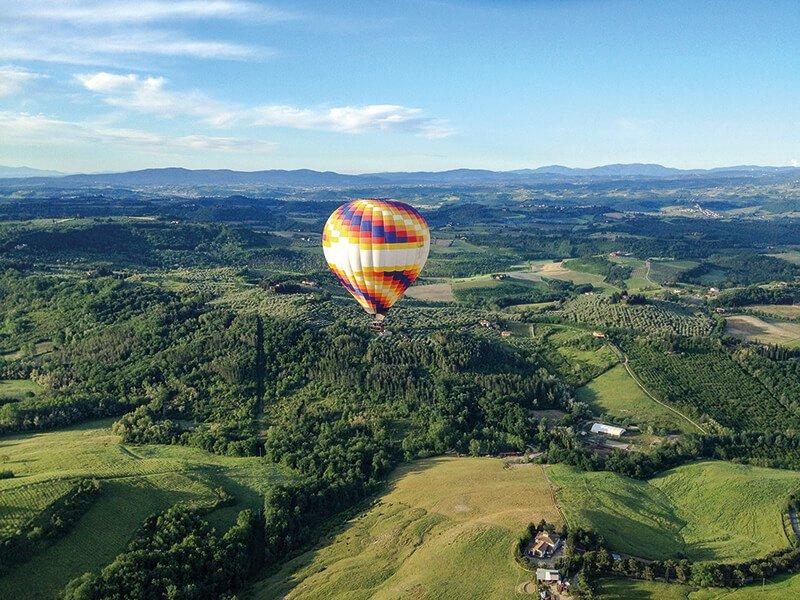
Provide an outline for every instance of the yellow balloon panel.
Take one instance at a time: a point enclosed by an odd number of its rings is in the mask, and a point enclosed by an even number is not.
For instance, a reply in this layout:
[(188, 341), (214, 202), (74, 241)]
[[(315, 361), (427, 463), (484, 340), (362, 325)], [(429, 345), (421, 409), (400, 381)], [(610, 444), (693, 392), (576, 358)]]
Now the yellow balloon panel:
[(369, 314), (384, 314), (417, 278), (428, 257), (430, 246), (430, 233), (426, 222), (416, 209), (401, 202), (373, 199), (358, 199), (339, 207), (327, 220), (323, 233), (323, 249), (329, 267), (342, 284)]

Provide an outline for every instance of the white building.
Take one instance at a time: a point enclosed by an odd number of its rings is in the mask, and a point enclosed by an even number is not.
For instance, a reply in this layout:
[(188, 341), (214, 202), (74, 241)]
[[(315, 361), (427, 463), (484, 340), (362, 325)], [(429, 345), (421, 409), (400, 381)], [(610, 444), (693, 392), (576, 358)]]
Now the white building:
[(615, 437), (620, 437), (624, 434), (626, 430), (624, 428), (616, 426), (600, 423), (594, 423), (592, 426), (590, 431), (593, 433), (598, 433)]
[(542, 582), (552, 582), (559, 583), (561, 580), (559, 571), (554, 569), (537, 568), (536, 575), (537, 581)]

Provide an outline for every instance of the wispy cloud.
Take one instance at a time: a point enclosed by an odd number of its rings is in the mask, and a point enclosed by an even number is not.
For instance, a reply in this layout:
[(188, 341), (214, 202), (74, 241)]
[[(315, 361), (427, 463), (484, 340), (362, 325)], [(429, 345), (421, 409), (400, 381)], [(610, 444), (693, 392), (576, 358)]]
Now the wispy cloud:
[(27, 0), (7, 8), (8, 15), (20, 19), (42, 20), (72, 23), (78, 25), (109, 23), (142, 23), (171, 20), (200, 19), (214, 19), (280, 21), (298, 18), (297, 14), (256, 3), (232, 0), (146, 0), (137, 2), (128, 0), (68, 2), (58, 1), (35, 1)]
[(276, 50), (257, 44), (248, 44), (232, 39), (216, 39), (217, 35), (200, 34), (188, 28), (193, 18), (212, 22), (223, 19), (251, 22), (279, 21), (294, 18), (293, 14), (252, 2), (232, 0), (143, 0), (139, 2), (124, 0), (114, 2), (84, 1), (0, 0), (4, 4), (0, 12), (0, 60), (29, 60), (71, 64), (119, 66), (123, 57), (161, 56), (243, 61), (259, 61), (273, 56)]
[(31, 81), (43, 76), (26, 69), (10, 65), (0, 66), (0, 97), (9, 96), (20, 92)]
[(400, 131), (431, 138), (445, 137), (454, 133), (444, 120), (426, 116), (422, 109), (393, 104), (379, 104), (317, 108), (304, 108), (286, 105), (263, 105), (251, 107), (231, 106), (218, 102), (199, 92), (176, 92), (166, 88), (166, 80), (161, 77), (141, 77), (134, 73), (121, 75), (105, 72), (96, 72), (77, 76), (77, 80), (88, 90), (101, 95), (105, 104), (142, 112), (168, 116), (190, 115), (198, 118), (207, 124), (217, 127), (238, 125), (333, 131), (354, 134), (376, 131)]
[(77, 75), (76, 80), (86, 89), (100, 95), (106, 104), (143, 113), (151, 113), (166, 117), (187, 116), (196, 117), (211, 125), (220, 126), (234, 119), (233, 111), (221, 103), (215, 101), (196, 91), (185, 93), (165, 90), (166, 80), (162, 77), (141, 77), (136, 74), (121, 75), (105, 72)]
[(231, 42), (205, 39), (200, 40), (189, 38), (178, 32), (131, 30), (115, 33), (106, 32), (83, 35), (74, 32), (54, 31), (21, 27), (5, 27), (0, 32), (0, 60), (25, 60), (86, 65), (116, 65), (120, 56), (151, 56), (155, 55), (204, 59), (243, 60), (262, 60), (275, 54), (274, 49)]
[(431, 137), (443, 137), (452, 133), (442, 121), (424, 116), (422, 109), (389, 104), (376, 104), (378, 105), (347, 106), (324, 109), (302, 109), (290, 106), (263, 106), (254, 108), (251, 112), (254, 118), (254, 125), (286, 127), (302, 129), (319, 129), (353, 133), (361, 133), (372, 130), (387, 131), (407, 131)]
[(261, 140), (198, 135), (170, 136), (134, 129), (99, 127), (89, 123), (67, 121), (40, 114), (18, 113), (7, 111), (0, 111), (0, 127), (6, 141), (27, 144), (39, 142), (54, 144), (63, 143), (73, 145), (77, 143), (110, 144), (148, 149), (158, 151), (165, 149), (188, 153), (199, 150), (217, 151), (226, 153), (239, 152), (271, 152), (277, 147), (274, 142)]

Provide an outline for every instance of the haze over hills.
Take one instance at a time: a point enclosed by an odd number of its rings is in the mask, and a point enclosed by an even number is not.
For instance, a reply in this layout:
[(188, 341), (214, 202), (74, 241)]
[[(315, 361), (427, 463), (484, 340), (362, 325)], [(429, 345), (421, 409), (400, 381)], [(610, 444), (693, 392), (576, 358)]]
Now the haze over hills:
[(5, 184), (46, 185), (59, 187), (88, 186), (254, 185), (289, 187), (310, 187), (376, 185), (454, 185), (577, 183), (588, 183), (598, 181), (659, 179), (668, 180), (726, 179), (741, 178), (766, 178), (791, 179), (800, 176), (800, 167), (753, 166), (749, 165), (685, 170), (654, 164), (631, 163), (606, 165), (590, 168), (575, 168), (557, 165), (507, 171), (496, 171), (480, 169), (456, 169), (443, 171), (389, 172), (350, 174), (304, 169), (286, 170), (238, 171), (223, 169), (207, 169), (193, 170), (179, 167), (159, 168), (113, 173), (63, 175), (55, 172), (23, 168), (0, 167), (0, 180)]
[(24, 166), (14, 167), (0, 165), (0, 178), (18, 178), (41, 177), (53, 177), (66, 175), (65, 173), (57, 171), (36, 169)]

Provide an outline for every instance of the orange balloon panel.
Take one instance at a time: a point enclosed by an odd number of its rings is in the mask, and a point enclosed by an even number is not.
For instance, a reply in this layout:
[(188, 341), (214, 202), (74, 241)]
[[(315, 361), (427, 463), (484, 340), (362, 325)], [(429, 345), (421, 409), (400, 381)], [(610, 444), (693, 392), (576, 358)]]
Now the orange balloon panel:
[(345, 204), (332, 213), (325, 225), (323, 233), (323, 249), (329, 267), (342, 284), (369, 314), (384, 314), (417, 278), (428, 257), (430, 246), (430, 233), (426, 222), (416, 209), (402, 202), (374, 199), (358, 199)]

